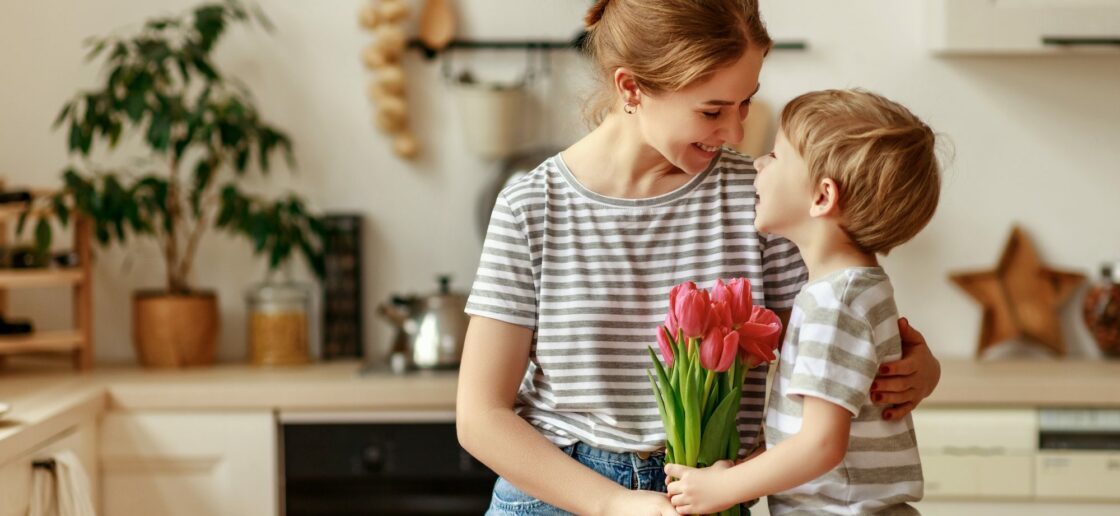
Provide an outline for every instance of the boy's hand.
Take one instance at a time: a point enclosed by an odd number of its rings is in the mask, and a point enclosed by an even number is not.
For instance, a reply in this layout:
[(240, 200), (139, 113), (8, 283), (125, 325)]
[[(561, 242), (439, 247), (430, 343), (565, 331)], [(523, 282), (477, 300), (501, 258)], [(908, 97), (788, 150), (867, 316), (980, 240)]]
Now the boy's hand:
[[(733, 466), (733, 462), (724, 460), (716, 463), (710, 467), (701, 469), (674, 464), (666, 464), (665, 471), (667, 476), (669, 500), (679, 514), (707, 514), (716, 513), (726, 509), (738, 502), (729, 497), (730, 490), (722, 482), (725, 477), (724, 472)], [(669, 482), (670, 477), (678, 480)]]
[(871, 400), (878, 405), (891, 405), (883, 413), (883, 420), (897, 420), (909, 413), (926, 397), (933, 392), (940, 379), (940, 364), (930, 351), (921, 333), (911, 327), (905, 318), (900, 318), (898, 323), (902, 342), (902, 358), (896, 361), (883, 364), (878, 375), (871, 386)]

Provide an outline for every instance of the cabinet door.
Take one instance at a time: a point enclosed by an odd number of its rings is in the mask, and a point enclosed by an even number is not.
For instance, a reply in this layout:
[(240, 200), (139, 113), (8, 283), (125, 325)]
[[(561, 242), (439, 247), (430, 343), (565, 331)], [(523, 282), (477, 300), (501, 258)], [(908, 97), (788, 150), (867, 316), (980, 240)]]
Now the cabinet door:
[(157, 514), (164, 516), (277, 516), (278, 508), (276, 425), (271, 411), (221, 413), (176, 412), (172, 413), (109, 413), (103, 418), (100, 448), (105, 516), (147, 516)]
[(34, 460), (48, 457), (55, 453), (66, 451), (72, 451), (81, 462), (89, 478), (94, 507), (98, 508), (99, 488), (96, 447), (97, 443), (97, 428), (95, 420), (90, 420), (66, 431), (34, 450), (0, 467), (0, 516), (26, 516), (28, 510), (32, 485), (32, 464)]

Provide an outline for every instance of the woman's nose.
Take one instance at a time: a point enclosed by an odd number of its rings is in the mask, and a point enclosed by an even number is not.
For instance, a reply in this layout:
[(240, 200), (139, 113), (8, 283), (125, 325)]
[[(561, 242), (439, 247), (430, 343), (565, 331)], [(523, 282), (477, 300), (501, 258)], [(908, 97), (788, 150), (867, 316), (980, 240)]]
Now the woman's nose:
[(743, 120), (737, 117), (727, 117), (728, 119), (727, 125), (724, 128), (725, 136), (724, 140), (729, 143), (736, 145), (740, 143), (744, 135)]

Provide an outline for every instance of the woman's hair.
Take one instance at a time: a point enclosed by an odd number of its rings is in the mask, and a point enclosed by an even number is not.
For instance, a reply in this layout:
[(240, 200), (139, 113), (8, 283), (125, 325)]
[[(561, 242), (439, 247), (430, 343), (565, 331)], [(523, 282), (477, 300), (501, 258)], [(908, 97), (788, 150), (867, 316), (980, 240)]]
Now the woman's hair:
[(940, 193), (940, 178), (935, 135), (929, 126), (903, 106), (876, 94), (857, 89), (816, 91), (796, 97), (784, 107), (780, 117), (781, 132), (805, 161), (811, 184), (815, 186), (828, 177), (838, 185), (842, 227), (854, 244), (864, 252), (886, 254), (893, 248), (911, 239), (931, 220), (938, 204)]
[(604, 83), (588, 103), (584, 116), (594, 125), (601, 123), (616, 101), (614, 89), (610, 86), (615, 69), (624, 67), (632, 71), (637, 86), (644, 92), (651, 94), (677, 91), (707, 78), (714, 72), (735, 62), (750, 48), (770, 49), (772, 42), (759, 14), (757, 0), (599, 0), (590, 9), (585, 18), (588, 35), (584, 46), (597, 65), (599, 77)]

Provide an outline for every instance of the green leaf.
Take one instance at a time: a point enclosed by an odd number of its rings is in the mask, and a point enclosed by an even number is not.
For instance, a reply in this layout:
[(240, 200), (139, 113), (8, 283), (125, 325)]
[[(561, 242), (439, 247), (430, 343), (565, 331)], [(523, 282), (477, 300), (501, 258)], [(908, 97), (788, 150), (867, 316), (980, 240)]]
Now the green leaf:
[(42, 253), (49, 252), (50, 250), (53, 238), (52, 229), (48, 220), (44, 218), (40, 218), (37, 223), (35, 231), (35, 247), (37, 252)]
[(733, 430), (737, 437), (736, 423), (738, 408), (738, 397), (729, 392), (720, 402), (703, 429), (703, 441), (700, 445), (697, 461), (698, 466), (702, 467), (709, 466), (719, 460), (734, 458), (726, 456), (728, 436)]
[(134, 123), (139, 121), (147, 108), (147, 105), (144, 96), (144, 92), (136, 90), (130, 89), (128, 94), (125, 99), (125, 111), (130, 121)]
[(52, 125), (52, 127), (57, 128), (66, 118), (70, 113), (73, 107), (73, 103), (66, 103), (60, 111)]
[(52, 206), (54, 211), (58, 217), (61, 224), (65, 226), (69, 224), (70, 210), (65, 201), (62, 195), (55, 195), (52, 199)]
[(31, 212), (27, 211), (22, 211), (19, 215), (16, 226), (15, 233), (17, 236), (22, 234), (29, 216)]
[(663, 366), (651, 347), (647, 347), (659, 380), (660, 391), (664, 394), (663, 398), (668, 416), (665, 422), (667, 439), (676, 453), (683, 453), (683, 439), (684, 435), (682, 425), (683, 421), (678, 392), (670, 386), (670, 381)]

